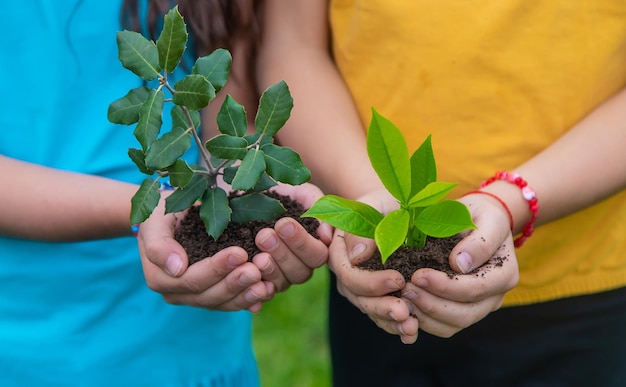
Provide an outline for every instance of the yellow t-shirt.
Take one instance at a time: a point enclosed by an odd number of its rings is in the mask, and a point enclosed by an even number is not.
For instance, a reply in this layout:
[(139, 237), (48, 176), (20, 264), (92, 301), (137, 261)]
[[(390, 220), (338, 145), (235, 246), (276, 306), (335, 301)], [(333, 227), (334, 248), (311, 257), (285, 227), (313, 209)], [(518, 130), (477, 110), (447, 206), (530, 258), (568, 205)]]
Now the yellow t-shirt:
[[(626, 86), (626, 0), (573, 1), (569, 0), (534, 1), (523, 0), (463, 1), (448, 2), (435, 0), (332, 0), (330, 13), (336, 62), (358, 106), (364, 126), (369, 123), (372, 107), (395, 123), (405, 133), (411, 152), (431, 133), (440, 181), (460, 182), (453, 196), (478, 187), (481, 181), (491, 176), (498, 170), (512, 170), (551, 144), (598, 105)], [(521, 273), (519, 285), (505, 296), (505, 305), (519, 305), (608, 290), (626, 285), (626, 192), (622, 192), (590, 208), (539, 228), (517, 253)]]

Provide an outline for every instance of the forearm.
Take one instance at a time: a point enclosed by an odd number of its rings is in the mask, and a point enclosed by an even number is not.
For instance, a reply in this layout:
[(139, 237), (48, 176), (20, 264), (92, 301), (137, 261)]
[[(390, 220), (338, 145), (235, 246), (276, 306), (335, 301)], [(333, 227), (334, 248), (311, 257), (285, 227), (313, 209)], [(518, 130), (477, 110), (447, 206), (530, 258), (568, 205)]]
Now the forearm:
[(326, 18), (326, 1), (288, 2), (268, 0), (264, 17), (264, 40), (259, 54), (257, 72), (260, 89), (264, 89), (271, 84), (283, 79), (287, 82), (294, 100), (294, 109), (289, 120), (278, 136), (280, 142), (295, 149), (312, 172), (312, 182), (319, 186), (327, 193), (333, 193), (354, 199), (369, 191), (381, 187), (381, 183), (371, 168), (366, 151), (364, 129), (350, 95), (329, 55)]
[(24, 162), (9, 158), (0, 155), (0, 176), (11, 176), (10, 185), (0, 191), (0, 235), (47, 241), (76, 241), (111, 238), (131, 234), (129, 228), (130, 200), (138, 186), (94, 176), (62, 171)]
[[(626, 89), (604, 103), (544, 151), (515, 169), (536, 191), (540, 206), (540, 210), (536, 225), (544, 224), (576, 212), (600, 201), (626, 188), (626, 152), (622, 149), (626, 141)], [(506, 201), (514, 215), (515, 231), (519, 232), (530, 216), (527, 203), (522, 199), (518, 188), (505, 182), (496, 182), (484, 188), (501, 196)]]

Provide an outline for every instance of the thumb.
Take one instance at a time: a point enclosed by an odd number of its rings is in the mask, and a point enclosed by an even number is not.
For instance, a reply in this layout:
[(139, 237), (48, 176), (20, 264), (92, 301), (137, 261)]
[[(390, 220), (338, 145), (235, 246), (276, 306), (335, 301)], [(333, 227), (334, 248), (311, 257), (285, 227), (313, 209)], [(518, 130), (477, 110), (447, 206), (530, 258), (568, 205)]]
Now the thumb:
[(138, 235), (138, 241), (141, 259), (143, 264), (151, 264), (158, 267), (172, 277), (179, 277), (185, 272), (188, 266), (188, 257), (184, 248), (174, 239), (174, 232), (176, 220), (173, 214), (163, 215), (158, 215), (156, 211), (152, 216), (141, 225)]
[(512, 244), (512, 239), (510, 231), (505, 227), (500, 227), (497, 223), (487, 222), (483, 225), (476, 222), (477, 228), (471, 232), (454, 247), (450, 254), (449, 259), (450, 265), (454, 271), (465, 274), (471, 272), (486, 263), (500, 248), (504, 244)]

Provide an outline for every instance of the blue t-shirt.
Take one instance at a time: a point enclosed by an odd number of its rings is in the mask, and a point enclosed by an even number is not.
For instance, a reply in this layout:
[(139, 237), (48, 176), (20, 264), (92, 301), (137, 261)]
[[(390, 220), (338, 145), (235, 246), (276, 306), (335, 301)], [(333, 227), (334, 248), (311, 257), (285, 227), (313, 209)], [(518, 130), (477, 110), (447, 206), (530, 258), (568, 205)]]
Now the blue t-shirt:
[[(80, 243), (48, 243), (0, 237), (0, 386), (258, 386), (258, 374), (252, 348), (250, 314), (246, 312), (215, 312), (197, 308), (169, 305), (145, 284), (135, 239), (131, 237)], [(128, 158), (127, 148), (139, 147), (131, 127), (112, 125), (107, 120), (108, 104), (141, 84), (139, 78), (122, 67), (118, 59), (115, 35), (119, 28), (121, 2), (100, 0), (5, 2), (0, 67), (4, 88), (0, 96), (0, 154), (10, 157), (56, 168), (137, 183), (144, 178)], [(53, 195), (55, 187), (41, 186), (40, 195)], [(3, 189), (11, 189), (9, 176), (3, 176)]]

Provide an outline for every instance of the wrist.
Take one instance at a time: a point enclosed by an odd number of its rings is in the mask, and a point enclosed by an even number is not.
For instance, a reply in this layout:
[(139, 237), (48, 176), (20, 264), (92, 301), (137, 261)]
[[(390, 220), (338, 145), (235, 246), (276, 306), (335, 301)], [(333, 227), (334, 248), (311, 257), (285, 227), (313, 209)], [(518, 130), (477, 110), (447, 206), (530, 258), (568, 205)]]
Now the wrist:
[(515, 241), (515, 246), (520, 247), (524, 242), (534, 232), (534, 223), (537, 218), (539, 210), (539, 206), (535, 192), (519, 174), (504, 172), (498, 172), (492, 177), (484, 181), (481, 185), (481, 190), (497, 196), (504, 202), (509, 209), (513, 220), (513, 235), (522, 234)]

